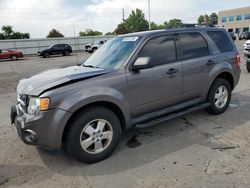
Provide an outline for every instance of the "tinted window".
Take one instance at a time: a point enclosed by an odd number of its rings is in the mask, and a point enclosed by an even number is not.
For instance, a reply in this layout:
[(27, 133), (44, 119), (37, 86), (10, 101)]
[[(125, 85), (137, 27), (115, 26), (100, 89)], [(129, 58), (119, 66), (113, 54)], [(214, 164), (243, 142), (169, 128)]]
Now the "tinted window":
[(230, 16), (229, 19), (229, 21), (234, 21), (234, 16)]
[(201, 57), (209, 55), (209, 52), (208, 45), (204, 38), (198, 33), (187, 33), (185, 34), (179, 34), (179, 37), (181, 41), (183, 57), (184, 59), (188, 59)]
[(247, 19), (245, 20), (250, 19), (250, 13), (244, 15), (244, 19)]
[(227, 17), (222, 17), (222, 22), (227, 22)]
[(59, 45), (55, 45), (53, 46), (51, 47), (53, 48), (59, 48)]
[(221, 52), (225, 52), (234, 50), (233, 49), (233, 46), (229, 38), (225, 32), (221, 31), (209, 31), (207, 32), (208, 34), (215, 43)]
[(162, 37), (157, 37), (150, 40), (147, 43), (143, 48), (139, 54), (139, 57), (150, 57), (150, 62), (152, 62), (156, 67), (156, 65), (160, 65), (176, 61), (177, 58), (176, 53), (175, 42), (173, 36), (160, 36)]
[(237, 15), (236, 20), (242, 20), (242, 15)]

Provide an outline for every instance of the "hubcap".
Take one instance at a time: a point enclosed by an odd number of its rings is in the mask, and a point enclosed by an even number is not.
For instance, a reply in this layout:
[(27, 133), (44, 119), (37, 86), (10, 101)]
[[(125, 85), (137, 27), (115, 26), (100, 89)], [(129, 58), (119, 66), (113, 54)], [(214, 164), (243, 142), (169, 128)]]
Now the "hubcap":
[(215, 105), (218, 108), (223, 108), (226, 104), (228, 100), (228, 91), (226, 87), (224, 86), (220, 86), (216, 91), (214, 99)]
[(93, 154), (97, 154), (103, 152), (110, 144), (113, 138), (113, 130), (111, 124), (107, 121), (103, 119), (97, 119), (90, 122), (85, 126), (80, 135), (80, 142), (82, 149), (88, 153)]

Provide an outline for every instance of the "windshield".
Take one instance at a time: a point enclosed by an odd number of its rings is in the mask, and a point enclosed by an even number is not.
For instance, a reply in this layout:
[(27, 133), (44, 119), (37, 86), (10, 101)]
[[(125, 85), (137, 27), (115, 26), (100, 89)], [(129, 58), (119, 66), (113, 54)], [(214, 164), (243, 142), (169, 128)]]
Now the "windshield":
[(83, 66), (92, 67), (103, 69), (116, 69), (120, 68), (125, 61), (139, 43), (140, 39), (139, 37), (124, 37), (121, 36), (114, 38), (109, 41), (106, 43), (88, 59), (83, 65)]

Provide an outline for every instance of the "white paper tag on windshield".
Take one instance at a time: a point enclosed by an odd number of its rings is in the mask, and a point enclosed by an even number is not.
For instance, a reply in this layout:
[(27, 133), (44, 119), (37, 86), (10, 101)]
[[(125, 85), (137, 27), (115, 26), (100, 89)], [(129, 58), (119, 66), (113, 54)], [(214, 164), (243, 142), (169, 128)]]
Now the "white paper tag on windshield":
[(137, 37), (126, 37), (121, 41), (126, 42), (134, 42), (139, 38)]

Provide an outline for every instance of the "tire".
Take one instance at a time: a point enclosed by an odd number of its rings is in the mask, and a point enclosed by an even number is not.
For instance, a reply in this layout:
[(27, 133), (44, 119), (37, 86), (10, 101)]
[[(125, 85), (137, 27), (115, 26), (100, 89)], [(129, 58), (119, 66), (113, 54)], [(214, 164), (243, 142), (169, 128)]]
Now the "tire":
[(51, 55), (47, 52), (45, 53), (44, 53), (43, 57), (45, 58), (49, 58), (50, 56)]
[(12, 61), (17, 61), (18, 59), (19, 58), (15, 55), (13, 55), (10, 57)]
[(95, 53), (97, 50), (97, 48), (93, 48), (92, 53)]
[(70, 56), (70, 51), (65, 51), (63, 54), (63, 56)]
[[(225, 112), (227, 109), (230, 103), (231, 99), (231, 95), (232, 89), (230, 84), (227, 80), (219, 78), (220, 79), (216, 79), (210, 88), (208, 96), (208, 102), (212, 103), (211, 104), (211, 106), (207, 108), (207, 111), (212, 114), (217, 115)], [(216, 96), (217, 94), (217, 98)]]
[[(87, 109), (82, 111), (75, 116), (69, 124), (69, 130), (67, 131), (66, 146), (68, 153), (78, 160), (85, 163), (93, 163), (98, 162), (105, 159), (111, 155), (114, 151), (118, 145), (121, 133), (121, 124), (117, 116), (110, 110), (106, 108), (97, 106), (95, 107), (91, 107)], [(103, 128), (98, 129), (98, 124), (100, 124), (100, 127), (105, 127)], [(85, 141), (85, 145), (83, 144)]]
[(247, 70), (250, 74), (250, 62), (248, 61), (247, 60), (246, 65)]

